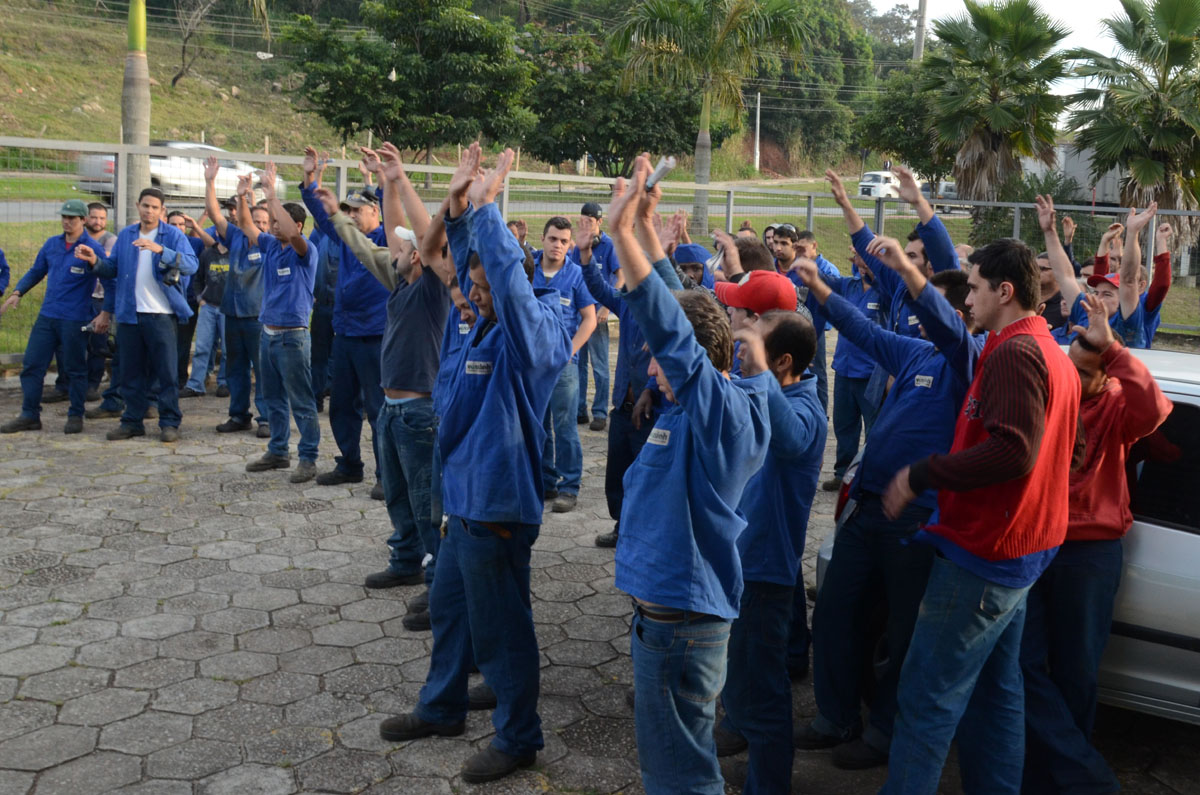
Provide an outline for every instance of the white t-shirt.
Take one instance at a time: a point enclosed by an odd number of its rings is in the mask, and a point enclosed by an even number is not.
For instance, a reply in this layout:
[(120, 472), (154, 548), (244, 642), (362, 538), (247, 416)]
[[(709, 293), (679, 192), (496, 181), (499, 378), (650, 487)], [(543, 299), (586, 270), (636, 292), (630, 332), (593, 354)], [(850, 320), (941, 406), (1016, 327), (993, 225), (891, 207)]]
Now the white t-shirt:
[[(171, 314), (172, 310), (167, 300), (160, 283), (156, 280), (153, 270), (153, 253), (148, 249), (141, 249), (139, 254), (135, 285), (135, 292), (137, 311), (143, 313)], [(148, 233), (142, 232), (138, 238), (154, 242), (159, 234), (156, 228)]]

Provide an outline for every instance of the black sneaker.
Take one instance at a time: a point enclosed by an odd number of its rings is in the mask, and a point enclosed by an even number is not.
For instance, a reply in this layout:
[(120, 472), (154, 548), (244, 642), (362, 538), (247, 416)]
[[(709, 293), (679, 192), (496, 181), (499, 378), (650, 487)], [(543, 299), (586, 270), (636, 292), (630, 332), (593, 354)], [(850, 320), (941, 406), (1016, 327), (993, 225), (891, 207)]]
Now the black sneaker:
[(21, 416), (0, 426), (0, 433), (10, 434), (30, 430), (41, 430), (42, 426), (40, 420), (25, 416)]
[(842, 744), (847, 741), (839, 737), (818, 732), (810, 723), (796, 728), (793, 735), (795, 748), (806, 750), (819, 750), (831, 748)]
[(134, 437), (145, 436), (145, 429), (130, 425), (122, 424), (115, 429), (106, 433), (106, 440), (113, 441), (126, 440)]
[(82, 432), (83, 428), (83, 416), (73, 415), (68, 417), (63, 429), (63, 434), (77, 434)]
[(247, 472), (258, 472), (276, 469), (283, 469), (290, 468), (291, 464), (290, 458), (285, 456), (280, 456), (267, 452), (260, 458), (246, 464), (245, 468)]
[(536, 760), (536, 752), (523, 756), (511, 756), (489, 745), (469, 758), (462, 767), (461, 774), (463, 781), (470, 783), (482, 783), (500, 779), (520, 769), (532, 766)]
[(832, 761), (835, 767), (848, 770), (862, 770), (886, 765), (888, 761), (888, 754), (874, 749), (860, 737), (835, 747), (832, 752)]
[(356, 476), (347, 474), (336, 468), (333, 470), (317, 475), (316, 480), (317, 485), (328, 486), (362, 482), (364, 476), (360, 473)]
[(250, 420), (242, 421), (238, 421), (232, 418), (230, 418), (214, 428), (219, 433), (232, 433), (250, 430), (252, 424)]
[(498, 703), (496, 695), (489, 685), (484, 682), (477, 685), (470, 687), (468, 693), (468, 711), (488, 710), (495, 709)]
[(228, 387), (222, 385), (217, 388), (215, 395), (219, 398), (226, 398), (230, 396), (230, 393)]
[(402, 619), (401, 623), (404, 628), (410, 631), (418, 632), (425, 631), (431, 631), (431, 617), (428, 611), (419, 612), (406, 614)]
[(365, 576), (364, 587), (371, 589), (383, 589), (401, 586), (417, 585), (424, 583), (424, 573), (419, 571), (412, 574), (403, 575), (394, 573), (390, 570), (386, 570)]
[(713, 734), (716, 747), (716, 753), (718, 757), (726, 757), (740, 753), (748, 748), (748, 741), (742, 736), (718, 724), (714, 729)]
[(202, 397), (205, 393), (197, 391), (189, 387), (186, 386), (179, 390), (178, 396), (180, 399), (198, 397)]
[(414, 713), (409, 713), (404, 715), (389, 718), (381, 722), (379, 732), (382, 739), (394, 742), (405, 741), (433, 735), (442, 736), (460, 736), (465, 730), (465, 722), (460, 722), (453, 724), (436, 724), (424, 721)]
[(618, 530), (614, 529), (613, 531), (600, 534), (595, 537), (595, 546), (603, 548), (614, 548), (617, 544), (619, 536)]

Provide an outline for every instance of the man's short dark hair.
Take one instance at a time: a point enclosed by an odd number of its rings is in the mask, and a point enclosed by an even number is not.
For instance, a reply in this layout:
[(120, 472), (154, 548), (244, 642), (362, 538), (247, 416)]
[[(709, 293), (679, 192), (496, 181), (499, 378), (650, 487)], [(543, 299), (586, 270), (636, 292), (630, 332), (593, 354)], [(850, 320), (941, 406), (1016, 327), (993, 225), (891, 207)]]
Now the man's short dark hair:
[(796, 243), (799, 239), (799, 234), (795, 227), (790, 224), (781, 224), (774, 227), (774, 237), (787, 239)]
[(106, 205), (100, 202), (92, 202), (87, 204), (87, 208), (89, 212), (93, 210), (104, 210), (107, 214), (108, 208)]
[(765, 244), (756, 238), (742, 237), (735, 237), (734, 242), (742, 267), (746, 272), (758, 270), (770, 271), (775, 269), (773, 256)]
[(143, 188), (138, 197), (139, 205), (142, 199), (148, 196), (158, 199), (160, 203), (165, 204), (165, 195), (160, 189), (153, 187)]
[(561, 230), (565, 230), (569, 231), (573, 229), (571, 221), (565, 217), (561, 216), (555, 216), (548, 219), (543, 229), (543, 238), (551, 227)]
[(304, 207), (300, 204), (293, 202), (287, 202), (282, 205), (285, 210), (291, 217), (298, 227), (302, 227), (307, 219), (307, 213)]
[(732, 333), (728, 317), (713, 298), (705, 292), (692, 290), (673, 291), (692, 327), (697, 343), (706, 350), (713, 365), (722, 372), (731, 371), (733, 362), (733, 346)]
[(1015, 301), (1023, 310), (1036, 310), (1040, 302), (1040, 275), (1032, 249), (1022, 241), (1010, 238), (1002, 238), (974, 251), (967, 260), (979, 268), (980, 277), (986, 280), (994, 291), (1005, 281), (1013, 285)]
[(970, 311), (966, 304), (966, 299), (969, 293), (967, 273), (959, 269), (953, 269), (936, 273), (929, 280), (932, 285), (943, 292), (946, 299), (954, 309), (960, 311), (966, 319), (970, 316)]
[(168, 213), (167, 218), (168, 222), (169, 220), (175, 217), (181, 217), (185, 215), (182, 210), (173, 210)]
[(797, 231), (796, 238), (797, 242), (810, 240), (816, 242), (815, 234), (812, 230), (806, 229)]
[(526, 246), (522, 247), (524, 258), (522, 264), (528, 280), (532, 285), (536, 269), (536, 264), (533, 257), (531, 249)]
[(791, 354), (792, 360), (791, 375), (801, 375), (809, 367), (816, 353), (817, 338), (813, 323), (799, 313), (782, 310), (770, 310), (762, 315), (760, 322), (770, 320), (774, 322), (770, 332), (763, 337), (764, 345), (769, 360), (776, 360), (784, 354)]
[(918, 232), (915, 227), (906, 237), (907, 242), (911, 242), (916, 241), (921, 239)]

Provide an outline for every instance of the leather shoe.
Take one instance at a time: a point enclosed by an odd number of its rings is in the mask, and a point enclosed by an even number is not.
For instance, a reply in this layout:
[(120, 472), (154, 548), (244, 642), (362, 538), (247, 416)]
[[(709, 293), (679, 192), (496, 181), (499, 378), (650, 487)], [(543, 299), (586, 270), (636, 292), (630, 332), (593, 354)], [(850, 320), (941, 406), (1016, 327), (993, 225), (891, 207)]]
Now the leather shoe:
[(577, 414), (577, 425), (583, 425), (588, 424), (589, 420), (588, 414), (586, 412), (581, 414)]
[(485, 681), (480, 684), (470, 687), (468, 693), (468, 711), (488, 710), (495, 709), (498, 702), (497, 698), (493, 690)]
[(847, 743), (836, 746), (832, 752), (832, 762), (836, 768), (851, 770), (861, 770), (886, 765), (888, 761), (888, 754), (874, 749), (860, 737)]
[(197, 397), (201, 397), (205, 394), (186, 386), (180, 390), (178, 395), (179, 399)]
[(589, 429), (592, 431), (603, 431), (606, 427), (606, 419), (602, 416), (597, 416), (590, 422)]
[(25, 416), (21, 416), (0, 426), (0, 433), (9, 434), (29, 430), (41, 430), (42, 426), (40, 420)]
[(102, 407), (96, 407), (85, 411), (85, 418), (92, 419), (118, 418), (122, 416), (122, 410), (118, 409), (106, 409)]
[(90, 386), (85, 396), (85, 402), (97, 402), (101, 400), (101, 394), (98, 388)]
[(145, 429), (130, 425), (122, 424), (115, 429), (106, 433), (106, 440), (113, 441), (126, 440), (131, 438), (145, 435)]
[(160, 432), (160, 441), (164, 443), (172, 443), (178, 441), (179, 437), (179, 431), (177, 427), (173, 426), (164, 426)]
[(265, 439), (270, 438), (271, 435), (269, 425), (265, 423), (261, 423), (257, 425), (256, 434), (256, 438)]
[(219, 398), (228, 398), (230, 395), (229, 390), (227, 386), (218, 386), (215, 395)]
[(430, 596), (428, 588), (407, 602), (407, 613), (411, 614), (424, 612), (428, 612)]
[(242, 421), (238, 421), (230, 417), (224, 422), (216, 426), (215, 430), (219, 433), (231, 433), (249, 430), (252, 424), (250, 420)]
[(595, 537), (595, 546), (603, 548), (615, 548), (619, 537), (619, 532), (615, 528), (613, 531), (600, 534)]
[(821, 485), (822, 490), (827, 491), (837, 491), (841, 488), (842, 482), (842, 478), (835, 476), (823, 482)]
[(83, 417), (76, 415), (68, 416), (68, 417), (63, 429), (63, 434), (77, 434), (82, 432), (83, 426)]
[(719, 724), (714, 728), (713, 735), (716, 747), (716, 753), (718, 757), (726, 757), (740, 753), (748, 748), (748, 741), (742, 736), (733, 731), (729, 730)]
[(347, 474), (336, 468), (333, 470), (317, 475), (316, 480), (317, 485), (327, 486), (362, 482), (364, 476), (360, 473), (356, 476)]
[(289, 482), (294, 483), (303, 483), (311, 480), (316, 477), (316, 468), (314, 462), (301, 459), (296, 469), (289, 478)]
[(465, 722), (460, 722), (453, 724), (435, 724), (422, 720), (414, 713), (407, 714), (389, 718), (381, 722), (379, 732), (382, 739), (394, 742), (410, 740), (433, 735), (442, 736), (460, 736), (465, 730)]
[(262, 455), (260, 458), (248, 463), (245, 468), (247, 472), (257, 472), (266, 471), (274, 469), (282, 469), (289, 468), (291, 464), (290, 458), (283, 456), (279, 456), (268, 452)]
[(839, 737), (818, 732), (810, 723), (799, 727), (794, 732), (793, 739), (796, 748), (804, 750), (819, 750), (831, 748), (842, 744), (847, 741)]
[(52, 388), (52, 389), (44, 389), (41, 400), (41, 404), (49, 404), (63, 402), (67, 401), (69, 398), (68, 394)]
[(409, 613), (404, 616), (401, 622), (403, 627), (410, 631), (418, 632), (431, 630), (431, 621), (430, 614), (427, 610), (421, 612)]
[(380, 501), (384, 500), (384, 489), (381, 482), (377, 481), (372, 488), (370, 494), (371, 499)]
[(577, 499), (577, 495), (568, 493), (560, 493), (553, 502), (551, 510), (555, 513), (563, 513), (572, 511), (576, 507)]
[(365, 576), (364, 587), (371, 589), (382, 589), (400, 586), (418, 585), (424, 583), (424, 573), (419, 571), (412, 574), (403, 575), (394, 573), (390, 569)]
[(523, 756), (511, 756), (489, 745), (469, 758), (462, 767), (461, 775), (464, 782), (473, 783), (482, 783), (500, 779), (520, 769), (532, 766), (536, 760), (536, 751)]

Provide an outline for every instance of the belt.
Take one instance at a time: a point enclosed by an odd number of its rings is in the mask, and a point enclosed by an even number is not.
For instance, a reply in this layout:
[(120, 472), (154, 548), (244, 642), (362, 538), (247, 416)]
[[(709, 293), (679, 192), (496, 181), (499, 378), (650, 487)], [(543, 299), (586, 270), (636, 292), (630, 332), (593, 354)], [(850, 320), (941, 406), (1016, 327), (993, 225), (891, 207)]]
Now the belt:
[(721, 620), (713, 615), (684, 610), (674, 610), (647, 606), (634, 600), (634, 612), (645, 618), (664, 623), (680, 623), (703, 620)]

